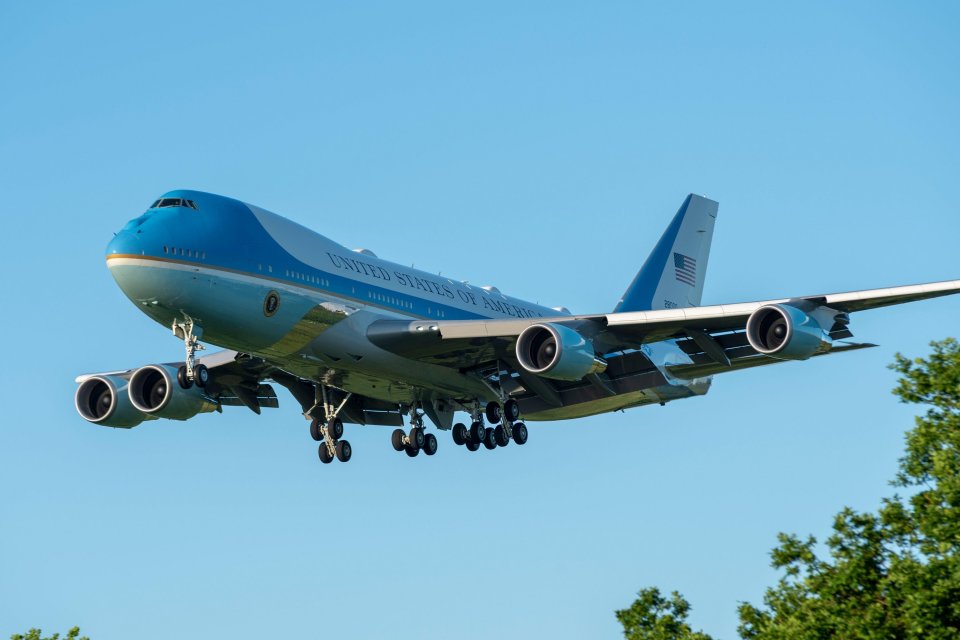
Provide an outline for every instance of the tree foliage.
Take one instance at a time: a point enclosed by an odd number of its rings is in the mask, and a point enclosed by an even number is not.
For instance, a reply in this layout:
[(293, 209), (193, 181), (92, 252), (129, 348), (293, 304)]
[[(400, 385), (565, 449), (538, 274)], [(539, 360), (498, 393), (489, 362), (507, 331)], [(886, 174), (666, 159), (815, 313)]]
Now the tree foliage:
[[(42, 632), (40, 629), (32, 628), (24, 634), (13, 634), (10, 640), (61, 640), (60, 633), (55, 633), (51, 636), (47, 637), (41, 637)], [(75, 626), (69, 630), (62, 640), (90, 640), (85, 636), (79, 637), (80, 628)]]
[(691, 605), (676, 591), (672, 592), (669, 598), (663, 597), (657, 588), (648, 588), (640, 591), (637, 598), (630, 607), (614, 612), (624, 629), (624, 635), (627, 640), (712, 640), (709, 636), (699, 631), (695, 633), (686, 622)]
[[(901, 374), (894, 393), (902, 402), (926, 407), (906, 436), (906, 449), (893, 484), (907, 493), (886, 498), (876, 513), (862, 513), (846, 508), (834, 517), (832, 533), (821, 546), (813, 536), (779, 535), (777, 547), (771, 552), (772, 566), (783, 572), (779, 582), (765, 591), (762, 607), (743, 602), (739, 608), (741, 638), (761, 640), (842, 638), (871, 640), (960, 639), (960, 343), (953, 338), (931, 343), (932, 352), (928, 357), (911, 360), (898, 354), (891, 368)], [(689, 607), (676, 592), (672, 600), (686, 606), (678, 610), (665, 609), (655, 598), (637, 599), (635, 618), (644, 622), (642, 629), (668, 629), (667, 635), (632, 635), (624, 623), (626, 638), (690, 638), (707, 636), (684, 635), (690, 628), (669, 627), (670, 620), (683, 622)]]

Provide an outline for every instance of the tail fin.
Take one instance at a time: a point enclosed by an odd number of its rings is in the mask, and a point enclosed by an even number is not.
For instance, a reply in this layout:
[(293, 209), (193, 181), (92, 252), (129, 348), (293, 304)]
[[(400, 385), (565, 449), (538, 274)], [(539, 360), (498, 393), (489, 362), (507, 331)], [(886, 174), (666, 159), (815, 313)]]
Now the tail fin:
[(695, 306), (700, 305), (714, 227), (719, 203), (690, 193), (685, 200), (671, 223), (615, 308), (615, 312), (640, 311)]

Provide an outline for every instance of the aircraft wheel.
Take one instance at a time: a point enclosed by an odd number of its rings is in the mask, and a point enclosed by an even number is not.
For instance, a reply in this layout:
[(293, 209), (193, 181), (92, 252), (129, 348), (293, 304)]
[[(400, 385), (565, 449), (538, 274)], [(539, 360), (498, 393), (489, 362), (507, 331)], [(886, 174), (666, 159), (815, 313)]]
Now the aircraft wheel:
[(478, 421), (472, 423), (469, 432), (470, 439), (475, 442), (479, 444), (483, 439), (485, 431), (482, 422)]
[(494, 430), (494, 439), (497, 445), (501, 447), (507, 446), (509, 443), (509, 438), (505, 429), (502, 425), (498, 425)]
[(491, 450), (495, 449), (497, 445), (493, 428), (485, 428), (485, 431), (483, 441), (484, 446), (488, 449)]
[(487, 404), (485, 412), (487, 420), (490, 424), (496, 424), (501, 421), (502, 413), (500, 405), (496, 402), (491, 402)]
[(198, 387), (205, 388), (209, 379), (209, 370), (204, 364), (198, 364), (194, 370), (194, 380)]
[(339, 440), (343, 436), (344, 428), (343, 424), (341, 420), (336, 418), (327, 422), (327, 431), (330, 436), (335, 440)]
[(412, 458), (417, 456), (421, 449), (414, 447), (410, 446), (406, 446), (405, 451), (408, 456)]
[(180, 386), (184, 389), (189, 389), (193, 386), (193, 382), (187, 377), (187, 373), (186, 366), (184, 365), (179, 367), (177, 374), (177, 379)]
[(320, 441), (324, 439), (320, 431), (320, 421), (316, 418), (312, 418), (310, 425), (310, 436), (316, 441)]
[(436, 437), (433, 433), (429, 433), (424, 436), (424, 441), (423, 450), (425, 454), (429, 456), (433, 456), (437, 452), (438, 448), (438, 442)]
[(409, 439), (410, 443), (418, 449), (422, 448), (424, 444), (424, 439), (425, 435), (422, 427), (414, 427), (410, 429), (409, 435)]
[(515, 399), (508, 399), (504, 405), (504, 413), (508, 421), (512, 423), (518, 420), (520, 413), (519, 405)]
[(393, 431), (391, 440), (393, 448), (398, 452), (404, 450), (405, 446), (403, 441), (405, 434), (403, 430), (398, 428)]
[(466, 441), (469, 436), (467, 430), (466, 426), (461, 423), (457, 423), (453, 428), (452, 432), (452, 436), (454, 441), (456, 445), (463, 445)]
[(318, 454), (320, 459), (322, 463), (326, 464), (330, 463), (333, 459), (333, 457), (330, 453), (328, 448), (326, 442), (322, 442), (319, 446), (318, 450)]
[(473, 440), (469, 440), (464, 443), (466, 447), (469, 451), (474, 452), (478, 450), (480, 446), (479, 442)]
[(343, 462), (348, 462), (352, 455), (352, 448), (349, 442), (345, 440), (340, 440), (335, 447), (337, 459)]
[(514, 442), (519, 445), (522, 445), (526, 443), (528, 438), (528, 430), (525, 424), (521, 422), (513, 424), (513, 436)]

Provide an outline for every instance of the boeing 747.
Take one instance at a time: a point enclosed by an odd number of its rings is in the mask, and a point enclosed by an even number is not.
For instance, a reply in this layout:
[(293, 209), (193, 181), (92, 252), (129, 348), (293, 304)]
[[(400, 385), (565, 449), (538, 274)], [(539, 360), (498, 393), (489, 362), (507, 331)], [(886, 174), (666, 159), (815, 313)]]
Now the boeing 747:
[[(197, 191), (179, 190), (165, 194), (117, 233), (106, 249), (106, 264), (123, 293), (143, 312), (184, 342), (184, 360), (78, 377), (74, 404), (82, 417), (93, 424), (128, 429), (157, 418), (181, 420), (229, 406), (244, 406), (257, 413), (279, 405), (273, 384), (286, 388), (299, 404), (323, 463), (350, 460), (353, 451), (344, 436), (344, 424), (393, 426), (392, 446), (411, 457), (436, 454), (439, 441), (424, 419), (472, 452), (528, 442), (527, 422), (570, 419), (706, 394), (715, 374), (861, 349), (875, 345), (851, 341), (850, 320), (854, 312), (958, 293), (960, 280), (879, 289), (707, 306), (700, 306), (718, 203), (690, 194), (612, 312), (581, 315), (511, 297), (490, 286), (479, 287), (383, 260), (368, 250), (351, 250), (286, 218), (234, 199)], [(198, 357), (205, 343), (224, 350)], [(466, 422), (454, 422), (458, 412), (468, 415)]]

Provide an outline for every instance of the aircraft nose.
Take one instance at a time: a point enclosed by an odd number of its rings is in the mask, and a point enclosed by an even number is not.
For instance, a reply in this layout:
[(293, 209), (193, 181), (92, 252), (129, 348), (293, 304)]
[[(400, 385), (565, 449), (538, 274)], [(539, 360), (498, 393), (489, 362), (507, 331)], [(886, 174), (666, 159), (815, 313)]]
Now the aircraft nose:
[(106, 256), (122, 254), (142, 254), (142, 243), (136, 232), (125, 229), (115, 234), (114, 238), (109, 242), (106, 248)]

